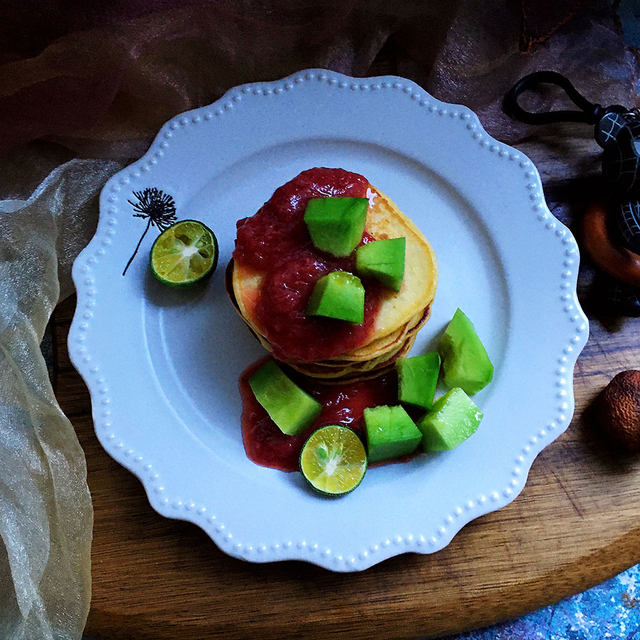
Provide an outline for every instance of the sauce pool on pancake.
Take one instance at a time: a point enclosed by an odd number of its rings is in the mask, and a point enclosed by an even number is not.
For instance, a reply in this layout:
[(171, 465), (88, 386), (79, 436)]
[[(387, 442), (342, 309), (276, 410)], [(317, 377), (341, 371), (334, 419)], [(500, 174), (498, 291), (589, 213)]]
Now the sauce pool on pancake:
[[(339, 270), (354, 272), (355, 262), (353, 255), (345, 258), (337, 258), (316, 249), (313, 245), (304, 220), (304, 212), (309, 199), (325, 197), (366, 197), (369, 182), (363, 176), (341, 169), (315, 168), (302, 172), (295, 178), (277, 189), (256, 214), (237, 223), (237, 236), (233, 260), (240, 266), (245, 265), (261, 272), (265, 276), (258, 294), (253, 317), (259, 329), (272, 345), (274, 355), (284, 361), (310, 362), (328, 359), (351, 350), (365, 343), (373, 328), (383, 289), (379, 283), (370, 279), (365, 280), (365, 304), (364, 323), (358, 324), (325, 318), (306, 316), (306, 306), (316, 281), (329, 272)], [(365, 232), (362, 243), (375, 239)]]
[(332, 197), (365, 197), (369, 184), (366, 178), (358, 174), (341, 169), (325, 168), (314, 168), (304, 171), (285, 184), (277, 188), (271, 197), (259, 210), (255, 215), (237, 221), (237, 239), (233, 257), (236, 262), (248, 265), (260, 270), (268, 270), (272, 268), (273, 263), (288, 255), (294, 250), (311, 243), (304, 219), (304, 213), (308, 202), (311, 198)]

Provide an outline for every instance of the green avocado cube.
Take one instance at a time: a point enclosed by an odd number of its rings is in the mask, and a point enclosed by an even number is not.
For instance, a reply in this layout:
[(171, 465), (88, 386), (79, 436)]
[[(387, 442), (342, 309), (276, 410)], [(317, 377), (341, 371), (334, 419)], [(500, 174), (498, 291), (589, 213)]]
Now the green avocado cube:
[(374, 462), (396, 458), (413, 453), (419, 445), (422, 439), (422, 434), (402, 406), (387, 406), (383, 405), (364, 409), (364, 418), (367, 437), (368, 455), (369, 462)]
[(405, 259), (406, 237), (380, 240), (359, 246), (356, 251), (356, 271), (362, 275), (373, 277), (378, 280), (385, 286), (395, 291), (399, 291), (403, 280), (405, 265)]
[(398, 395), (400, 402), (425, 409), (430, 409), (433, 403), (438, 380), (441, 362), (440, 355), (436, 352), (431, 352), (422, 355), (404, 358), (400, 358), (395, 362), (398, 376)]
[(485, 348), (477, 334), (474, 326), (467, 316), (458, 308), (439, 342), (438, 350), (442, 359), (443, 381), (449, 388), (458, 387), (462, 388), (467, 394), (472, 395), (482, 389), (492, 380), (494, 369)]
[(367, 198), (339, 197), (311, 198), (307, 204), (304, 215), (304, 219), (313, 243), (316, 248), (338, 257), (345, 257), (350, 255), (362, 239), (369, 202)]
[(355, 323), (362, 323), (364, 319), (364, 305), (365, 293), (363, 285), (358, 277), (345, 271), (334, 271), (318, 279), (307, 304), (306, 313), (309, 315), (333, 318)]
[(422, 442), (425, 451), (440, 451), (453, 449), (473, 434), (482, 420), (483, 414), (479, 409), (461, 388), (454, 388), (439, 398), (434, 404), (432, 408), (422, 419), (417, 422), (417, 426), (423, 435)]
[(293, 382), (273, 360), (268, 360), (255, 371), (249, 379), (249, 384), (257, 400), (284, 434), (289, 435), (297, 435), (312, 423), (321, 411), (322, 405)]

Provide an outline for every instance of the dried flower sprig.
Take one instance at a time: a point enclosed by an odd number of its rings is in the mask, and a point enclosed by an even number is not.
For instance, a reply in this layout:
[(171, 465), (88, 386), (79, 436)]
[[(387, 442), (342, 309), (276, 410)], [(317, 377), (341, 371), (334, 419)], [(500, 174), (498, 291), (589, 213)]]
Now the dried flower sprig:
[(172, 196), (155, 187), (150, 188), (146, 188), (142, 191), (134, 191), (133, 195), (138, 202), (128, 201), (136, 212), (132, 216), (147, 219), (147, 224), (130, 259), (124, 269), (122, 275), (124, 276), (126, 272), (137, 253), (146, 234), (151, 226), (154, 226), (161, 232), (173, 224), (177, 220), (175, 202)]

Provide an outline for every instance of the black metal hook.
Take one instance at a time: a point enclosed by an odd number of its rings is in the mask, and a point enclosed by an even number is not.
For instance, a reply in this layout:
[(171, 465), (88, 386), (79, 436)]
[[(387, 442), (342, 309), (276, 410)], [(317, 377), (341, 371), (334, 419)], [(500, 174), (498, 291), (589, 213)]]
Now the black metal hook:
[[(517, 119), (529, 124), (546, 124), (556, 122), (581, 122), (594, 125), (610, 107), (606, 108), (599, 104), (591, 102), (578, 92), (568, 78), (555, 71), (537, 71), (522, 78), (509, 90), (505, 96), (503, 104), (505, 112)], [(536, 89), (540, 84), (551, 84), (562, 88), (568, 96), (580, 110), (561, 110), (533, 113), (522, 108), (518, 102), (518, 98), (524, 91)]]

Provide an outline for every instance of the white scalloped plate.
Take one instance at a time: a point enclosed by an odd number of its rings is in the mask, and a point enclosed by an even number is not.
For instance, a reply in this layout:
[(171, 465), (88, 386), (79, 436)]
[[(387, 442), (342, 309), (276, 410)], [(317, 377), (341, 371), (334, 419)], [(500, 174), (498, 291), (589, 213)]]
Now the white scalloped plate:
[[(228, 91), (217, 103), (176, 116), (163, 126), (146, 155), (110, 179), (101, 193), (99, 225), (95, 236), (74, 264), (73, 275), (79, 299), (69, 338), (69, 355), (90, 389), (96, 433), (107, 452), (142, 480), (153, 508), (165, 516), (192, 521), (204, 529), (221, 549), (235, 557), (258, 562), (299, 559), (337, 571), (360, 570), (404, 552), (431, 553), (443, 548), (467, 521), (510, 503), (523, 488), (533, 458), (567, 428), (573, 412), (573, 367), (588, 336), (588, 326), (575, 294), (580, 254), (573, 236), (546, 208), (537, 170), (523, 154), (489, 137), (469, 108), (439, 102), (411, 81), (395, 77), (356, 79), (323, 70), (307, 70), (275, 82), (244, 85)], [(227, 301), (223, 270), (233, 251), (236, 220), (254, 213), (279, 185), (312, 166), (339, 166), (362, 174), (393, 199), (427, 235), (439, 260), (440, 280), (431, 319), (422, 330), (412, 353), (431, 348), (458, 305), (473, 320), (495, 364), (495, 381), (474, 397), (486, 416), (476, 434), (450, 453), (418, 456), (410, 462), (370, 469), (358, 490), (340, 499), (322, 499), (306, 489), (300, 475), (259, 467), (246, 458), (241, 440), (238, 378), (243, 369), (264, 354)], [(147, 223), (133, 216), (134, 193), (153, 186), (174, 197), (178, 218), (200, 218), (216, 232), (220, 246), (220, 267), (205, 288), (182, 292), (163, 287), (148, 274), (147, 255), (157, 231), (152, 227), (124, 278), (121, 273)]]

